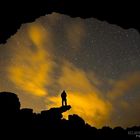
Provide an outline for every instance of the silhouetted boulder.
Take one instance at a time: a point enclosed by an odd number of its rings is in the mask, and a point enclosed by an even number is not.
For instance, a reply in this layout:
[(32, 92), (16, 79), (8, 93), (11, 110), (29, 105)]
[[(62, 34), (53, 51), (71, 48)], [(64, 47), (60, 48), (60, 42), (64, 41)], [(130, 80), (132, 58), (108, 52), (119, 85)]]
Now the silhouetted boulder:
[(59, 109), (61, 113), (65, 112), (71, 109), (71, 106), (69, 105), (65, 106), (61, 106)]
[(32, 114), (33, 113), (33, 109), (27, 108), (23, 108), (19, 111), (22, 113), (28, 114)]
[(62, 113), (65, 112), (71, 108), (70, 104), (69, 106), (64, 106), (57, 108), (52, 108), (49, 110), (47, 110), (41, 111), (41, 117), (48, 121), (54, 121), (62, 119), (63, 116)]
[(82, 118), (75, 114), (71, 115), (69, 115), (68, 118), (70, 126), (70, 127), (75, 128), (83, 128), (85, 126), (85, 122)]
[(16, 129), (16, 127), (18, 123), (18, 114), (20, 110), (20, 103), (18, 98), (16, 94), (9, 92), (0, 92), (0, 130), (7, 131), (13, 130), (14, 126)]
[(0, 92), (0, 111), (2, 115), (4, 113), (8, 114), (6, 113), (11, 114), (17, 113), (20, 109), (20, 104), (19, 99), (16, 94), (9, 92)]

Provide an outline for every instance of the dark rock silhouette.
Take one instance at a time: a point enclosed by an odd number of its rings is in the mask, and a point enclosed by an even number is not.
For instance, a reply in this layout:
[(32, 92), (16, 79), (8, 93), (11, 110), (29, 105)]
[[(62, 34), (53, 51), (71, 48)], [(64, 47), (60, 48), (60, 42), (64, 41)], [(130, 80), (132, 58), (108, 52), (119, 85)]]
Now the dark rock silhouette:
[(62, 115), (63, 112), (65, 112), (71, 108), (70, 104), (69, 106), (64, 106), (57, 108), (52, 108), (49, 110), (47, 110), (41, 111), (41, 117), (45, 119), (45, 120), (50, 122), (53, 121), (57, 121), (58, 119), (58, 121), (62, 119), (63, 116)]
[(72, 108), (70, 107), (72, 106), (65, 106), (53, 108), (46, 110), (41, 111), (41, 113), (34, 113), (32, 109), (28, 108), (26, 108), (20, 109), (20, 103), (18, 98), (16, 94), (8, 92), (1, 92), (0, 95), (0, 139), (3, 135), (4, 139), (10, 138), (11, 139), (16, 138), (20, 139), (21, 138), (25, 138), (27, 139), (31, 137), (33, 139), (37, 138), (39, 135), (39, 139), (62, 139), (60, 140), (67, 139), (99, 139), (107, 139), (111, 140), (118, 139), (139, 139), (140, 135), (140, 134), (135, 135), (135, 132), (140, 132), (140, 126), (136, 126), (129, 128), (125, 129), (120, 127), (116, 127), (113, 129), (109, 127), (103, 127), (102, 129), (98, 129), (94, 127), (92, 127), (88, 124), (79, 116), (75, 114), (71, 115), (68, 116), (68, 120), (64, 119), (62, 114)]
[(105, 1), (93, 0), (95, 1), (87, 0), (80, 1), (72, 0), (68, 1), (64, 0), (48, 0), (40, 2), (40, 1), (33, 2), (33, 6), (24, 2), (18, 2), (14, 3), (9, 1), (1, 0), (0, 3), (1, 6), (0, 11), (0, 16), (1, 20), (0, 25), (0, 43), (5, 43), (7, 39), (17, 31), (23, 23), (32, 22), (37, 18), (41, 17), (39, 16), (44, 16), (53, 12), (56, 12), (64, 14), (69, 15), (72, 17), (79, 17), (86, 18), (93, 17), (103, 21), (105, 20), (106, 21), (113, 24), (116, 24), (124, 28), (134, 28), (140, 31), (139, 16), (140, 11), (139, 7), (139, 3), (136, 1), (116, 1), (118, 2), (110, 1)]
[(16, 94), (8, 92), (1, 92), (0, 95), (0, 118), (7, 118), (8, 116), (8, 119), (10, 115), (11, 119), (14, 115), (15, 117), (15, 113), (16, 115), (18, 111), (19, 113), (20, 107), (20, 103), (18, 98)]
[(84, 128), (85, 126), (85, 122), (82, 118), (75, 114), (71, 115), (69, 115), (68, 118), (70, 126), (70, 127), (75, 129), (76, 128)]
[(19, 111), (20, 107), (20, 103), (18, 98), (16, 94), (9, 92), (1, 92), (0, 95), (0, 111), (6, 111), (10, 112), (8, 111), (15, 112)]

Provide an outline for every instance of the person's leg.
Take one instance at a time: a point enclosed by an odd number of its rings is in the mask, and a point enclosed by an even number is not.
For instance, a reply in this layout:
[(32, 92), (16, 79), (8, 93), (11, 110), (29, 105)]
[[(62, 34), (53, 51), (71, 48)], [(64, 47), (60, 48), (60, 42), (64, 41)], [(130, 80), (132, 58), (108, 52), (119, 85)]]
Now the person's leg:
[(65, 98), (65, 106), (67, 106), (67, 100)]
[(62, 106), (64, 106), (63, 101), (62, 99)]

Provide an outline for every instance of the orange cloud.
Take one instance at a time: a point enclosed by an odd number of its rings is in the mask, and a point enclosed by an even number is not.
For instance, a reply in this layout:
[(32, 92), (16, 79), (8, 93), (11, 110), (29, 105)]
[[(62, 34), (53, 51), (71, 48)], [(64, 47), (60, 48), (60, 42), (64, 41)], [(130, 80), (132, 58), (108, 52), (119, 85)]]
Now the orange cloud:
[(52, 66), (54, 64), (51, 63), (52, 61), (50, 56), (46, 50), (44, 48), (44, 43), (47, 42), (47, 45), (50, 45), (50, 41), (49, 34), (41, 25), (34, 23), (36, 24), (28, 24), (30, 25), (26, 26), (27, 30), (27, 36), (26, 41), (28, 40), (30, 41), (31, 40), (33, 44), (33, 48), (30, 47), (31, 43), (28, 42), (24, 43), (25, 39), (22, 39), (17, 36), (18, 40), (20, 43), (18, 44), (15, 53), (13, 50), (13, 57), (14, 65), (10, 65), (8, 70), (9, 72), (9, 76), (12, 82), (19, 88), (31, 94), (39, 96), (43, 96), (47, 94), (48, 91), (47, 90), (45, 87), (45, 86), (50, 84), (51, 82), (51, 78), (50, 80), (49, 73), (51, 72)]
[(44, 27), (39, 24), (35, 23), (33, 24), (29, 24), (27, 32), (31, 40), (35, 45), (37, 47), (42, 47), (44, 42), (46, 41), (44, 40), (47, 40), (49, 35), (48, 34), (46, 31), (46, 29), (42, 28)]
[[(62, 71), (62, 73), (59, 79), (58, 80), (58, 84), (60, 85), (60, 89), (66, 89), (66, 90), (68, 93), (68, 104), (72, 105), (72, 109), (67, 113), (65, 114), (65, 118), (68, 114), (69, 113), (75, 113), (79, 115), (85, 119), (86, 121), (87, 122), (95, 126), (100, 127), (109, 119), (109, 117), (111, 110), (112, 106), (111, 105), (108, 101), (106, 101), (101, 97), (98, 89), (91, 84), (87, 77), (86, 73), (80, 69), (76, 68), (75, 66), (71, 64), (66, 62), (63, 66)], [(61, 105), (60, 100), (61, 102), (60, 96), (55, 96), (47, 98), (52, 102), (49, 106), (50, 107), (55, 106), (59, 106)]]

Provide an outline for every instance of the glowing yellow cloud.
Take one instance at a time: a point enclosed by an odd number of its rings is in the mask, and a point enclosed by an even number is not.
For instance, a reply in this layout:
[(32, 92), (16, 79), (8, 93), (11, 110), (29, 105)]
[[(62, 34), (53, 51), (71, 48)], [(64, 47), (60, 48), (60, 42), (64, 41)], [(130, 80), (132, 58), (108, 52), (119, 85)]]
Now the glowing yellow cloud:
[(43, 45), (46, 40), (49, 46), (49, 41), (48, 36), (49, 38), (49, 33), (45, 30), (44, 29), (41, 25), (37, 24), (29, 24), (31, 25), (27, 26), (27, 33), (28, 39), (32, 41), (33, 45), (33, 48), (31, 48), (29, 43), (25, 43), (27, 44), (23, 45), (25, 41), (19, 38), (17, 39), (20, 40), (20, 44), (17, 45), (16, 51), (13, 57), (14, 61), (15, 61), (15, 65), (11, 65), (9, 68), (9, 74), (10, 78), (16, 86), (29, 93), (39, 96), (43, 96), (47, 94), (47, 91), (45, 87), (46, 85), (50, 84), (50, 79), (49, 74), (52, 68), (52, 66), (51, 59), (46, 50), (45, 50)]
[[(83, 71), (77, 68), (74, 65), (67, 63), (63, 66), (62, 70), (62, 74), (59, 79), (58, 82), (61, 88), (62, 89), (66, 89), (66, 90), (68, 93), (68, 104), (72, 105), (72, 109), (67, 113), (65, 114), (65, 118), (68, 114), (69, 113), (75, 113), (79, 115), (85, 119), (86, 121), (87, 122), (98, 127), (102, 126), (109, 118), (110, 113), (111, 109), (112, 108), (110, 103), (106, 101), (99, 95), (99, 91), (93, 86), (91, 84), (87, 78), (86, 73)], [(60, 100), (61, 102), (60, 95), (59, 96), (53, 97), (49, 97), (49, 100), (53, 103), (49, 105), (51, 107), (57, 105), (55, 106), (59, 106), (61, 105)]]
[(46, 41), (48, 37), (48, 33), (46, 31), (40, 24), (35, 23), (30, 25), (29, 25), (28, 29), (28, 33), (31, 40), (32, 40), (36, 47), (42, 47), (45, 39)]

